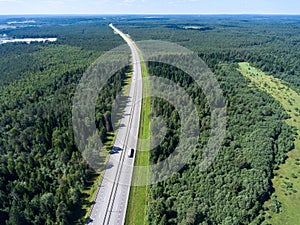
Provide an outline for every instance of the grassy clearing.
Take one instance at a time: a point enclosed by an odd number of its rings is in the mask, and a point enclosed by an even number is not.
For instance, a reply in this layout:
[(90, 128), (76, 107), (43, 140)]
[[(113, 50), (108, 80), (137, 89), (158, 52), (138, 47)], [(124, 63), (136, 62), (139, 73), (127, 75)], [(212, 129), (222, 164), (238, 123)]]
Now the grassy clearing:
[[(147, 216), (147, 186), (132, 186), (130, 192), (125, 224), (130, 225), (143, 225), (148, 224), (146, 220)], [(144, 141), (138, 142), (138, 149), (135, 160), (135, 166), (149, 166), (149, 159), (150, 139), (150, 120), (149, 116), (151, 112), (151, 105), (150, 98), (144, 98), (142, 102), (141, 120), (140, 125), (139, 135), (139, 139)], [(149, 92), (149, 77), (148, 73), (147, 68), (144, 62), (141, 62), (142, 71), (143, 79), (143, 96), (147, 96)], [(147, 179), (148, 174), (142, 174), (138, 171), (134, 171), (133, 178), (137, 183), (139, 179)], [(139, 58), (143, 59), (142, 58), (141, 53)]]
[[(279, 213), (275, 213), (269, 209), (266, 212), (267, 223), (277, 225), (281, 225), (288, 224), (286, 225), (299, 224), (300, 218), (300, 140), (300, 95), (286, 85), (279, 79), (267, 75), (263, 72), (249, 65), (249, 63), (244, 62), (239, 64), (239, 71), (251, 80), (253, 84), (270, 94), (273, 98), (280, 102), (283, 107), (291, 117), (291, 118), (285, 121), (290, 125), (293, 126), (297, 129), (297, 135), (295, 139), (295, 149), (288, 153), (288, 158), (276, 173), (277, 174), (272, 180), (275, 191), (274, 195), (276, 195), (278, 200), (282, 205)], [(265, 204), (266, 208), (270, 208), (271, 200)]]
[[(88, 183), (89, 183), (87, 189), (83, 191), (84, 196), (86, 196), (84, 200), (83, 208), (86, 212), (85, 217), (87, 219), (89, 215), (92, 205), (93, 202), (96, 196), (98, 189), (103, 177), (104, 173), (104, 171), (99, 172), (97, 171), (90, 171), (88, 175), (89, 176)], [(109, 155), (107, 153), (112, 147), (115, 141), (116, 132), (109, 132), (107, 135), (107, 140), (104, 144), (104, 151), (100, 151), (100, 157), (104, 159), (101, 166), (102, 166), (106, 165), (108, 158)], [(120, 104), (120, 108), (124, 108), (126, 104), (126, 100), (130, 89), (130, 85), (132, 73), (130, 72), (131, 73), (126, 73), (126, 78), (123, 82), (122, 92), (121, 90), (122, 95), (120, 98), (122, 102)], [(116, 114), (118, 120), (117, 123), (119, 123), (121, 118), (122, 118), (122, 110), (119, 111), (117, 115)], [(115, 127), (117, 127), (117, 124), (115, 124)]]

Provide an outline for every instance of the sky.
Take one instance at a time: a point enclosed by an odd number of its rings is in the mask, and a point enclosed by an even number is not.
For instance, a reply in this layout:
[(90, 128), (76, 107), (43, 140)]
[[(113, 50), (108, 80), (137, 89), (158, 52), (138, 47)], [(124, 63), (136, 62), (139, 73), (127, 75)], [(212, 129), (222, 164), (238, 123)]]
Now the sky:
[(21, 14), (300, 14), (300, 0), (0, 0), (0, 15)]

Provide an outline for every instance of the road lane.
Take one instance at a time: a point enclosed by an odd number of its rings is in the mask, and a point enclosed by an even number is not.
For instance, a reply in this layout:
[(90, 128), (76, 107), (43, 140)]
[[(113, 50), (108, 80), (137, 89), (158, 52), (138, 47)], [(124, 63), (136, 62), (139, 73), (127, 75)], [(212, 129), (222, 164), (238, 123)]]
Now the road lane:
[[(123, 225), (125, 222), (126, 211), (129, 195), (137, 144), (141, 110), (142, 88), (142, 75), (139, 55), (136, 45), (128, 36), (124, 34), (118, 29), (111, 24), (110, 27), (124, 39), (129, 46), (132, 54), (133, 72), (127, 104), (126, 105), (123, 113), (123, 117), (120, 123), (124, 125), (119, 128), (116, 135), (116, 139), (114, 146), (122, 150), (117, 152), (119, 153), (111, 154), (100, 186), (92, 209), (90, 215), (89, 225)], [(134, 156), (130, 159), (127, 155), (132, 147), (134, 150)]]

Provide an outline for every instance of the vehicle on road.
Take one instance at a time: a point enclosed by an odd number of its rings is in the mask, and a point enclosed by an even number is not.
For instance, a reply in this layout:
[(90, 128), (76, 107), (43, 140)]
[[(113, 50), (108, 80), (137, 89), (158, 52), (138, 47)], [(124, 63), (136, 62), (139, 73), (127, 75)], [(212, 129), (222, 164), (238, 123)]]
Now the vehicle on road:
[(133, 157), (134, 153), (134, 149), (132, 147), (128, 152), (128, 157), (131, 158)]

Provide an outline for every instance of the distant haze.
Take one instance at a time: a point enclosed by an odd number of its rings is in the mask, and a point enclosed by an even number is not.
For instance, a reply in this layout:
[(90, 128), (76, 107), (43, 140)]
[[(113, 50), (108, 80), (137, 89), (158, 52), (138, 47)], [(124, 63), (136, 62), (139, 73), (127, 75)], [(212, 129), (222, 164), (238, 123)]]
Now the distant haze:
[(0, 0), (0, 14), (4, 15), (13, 14), (300, 14), (300, 0), (84, 0), (86, 1), (78, 0), (11, 0)]

